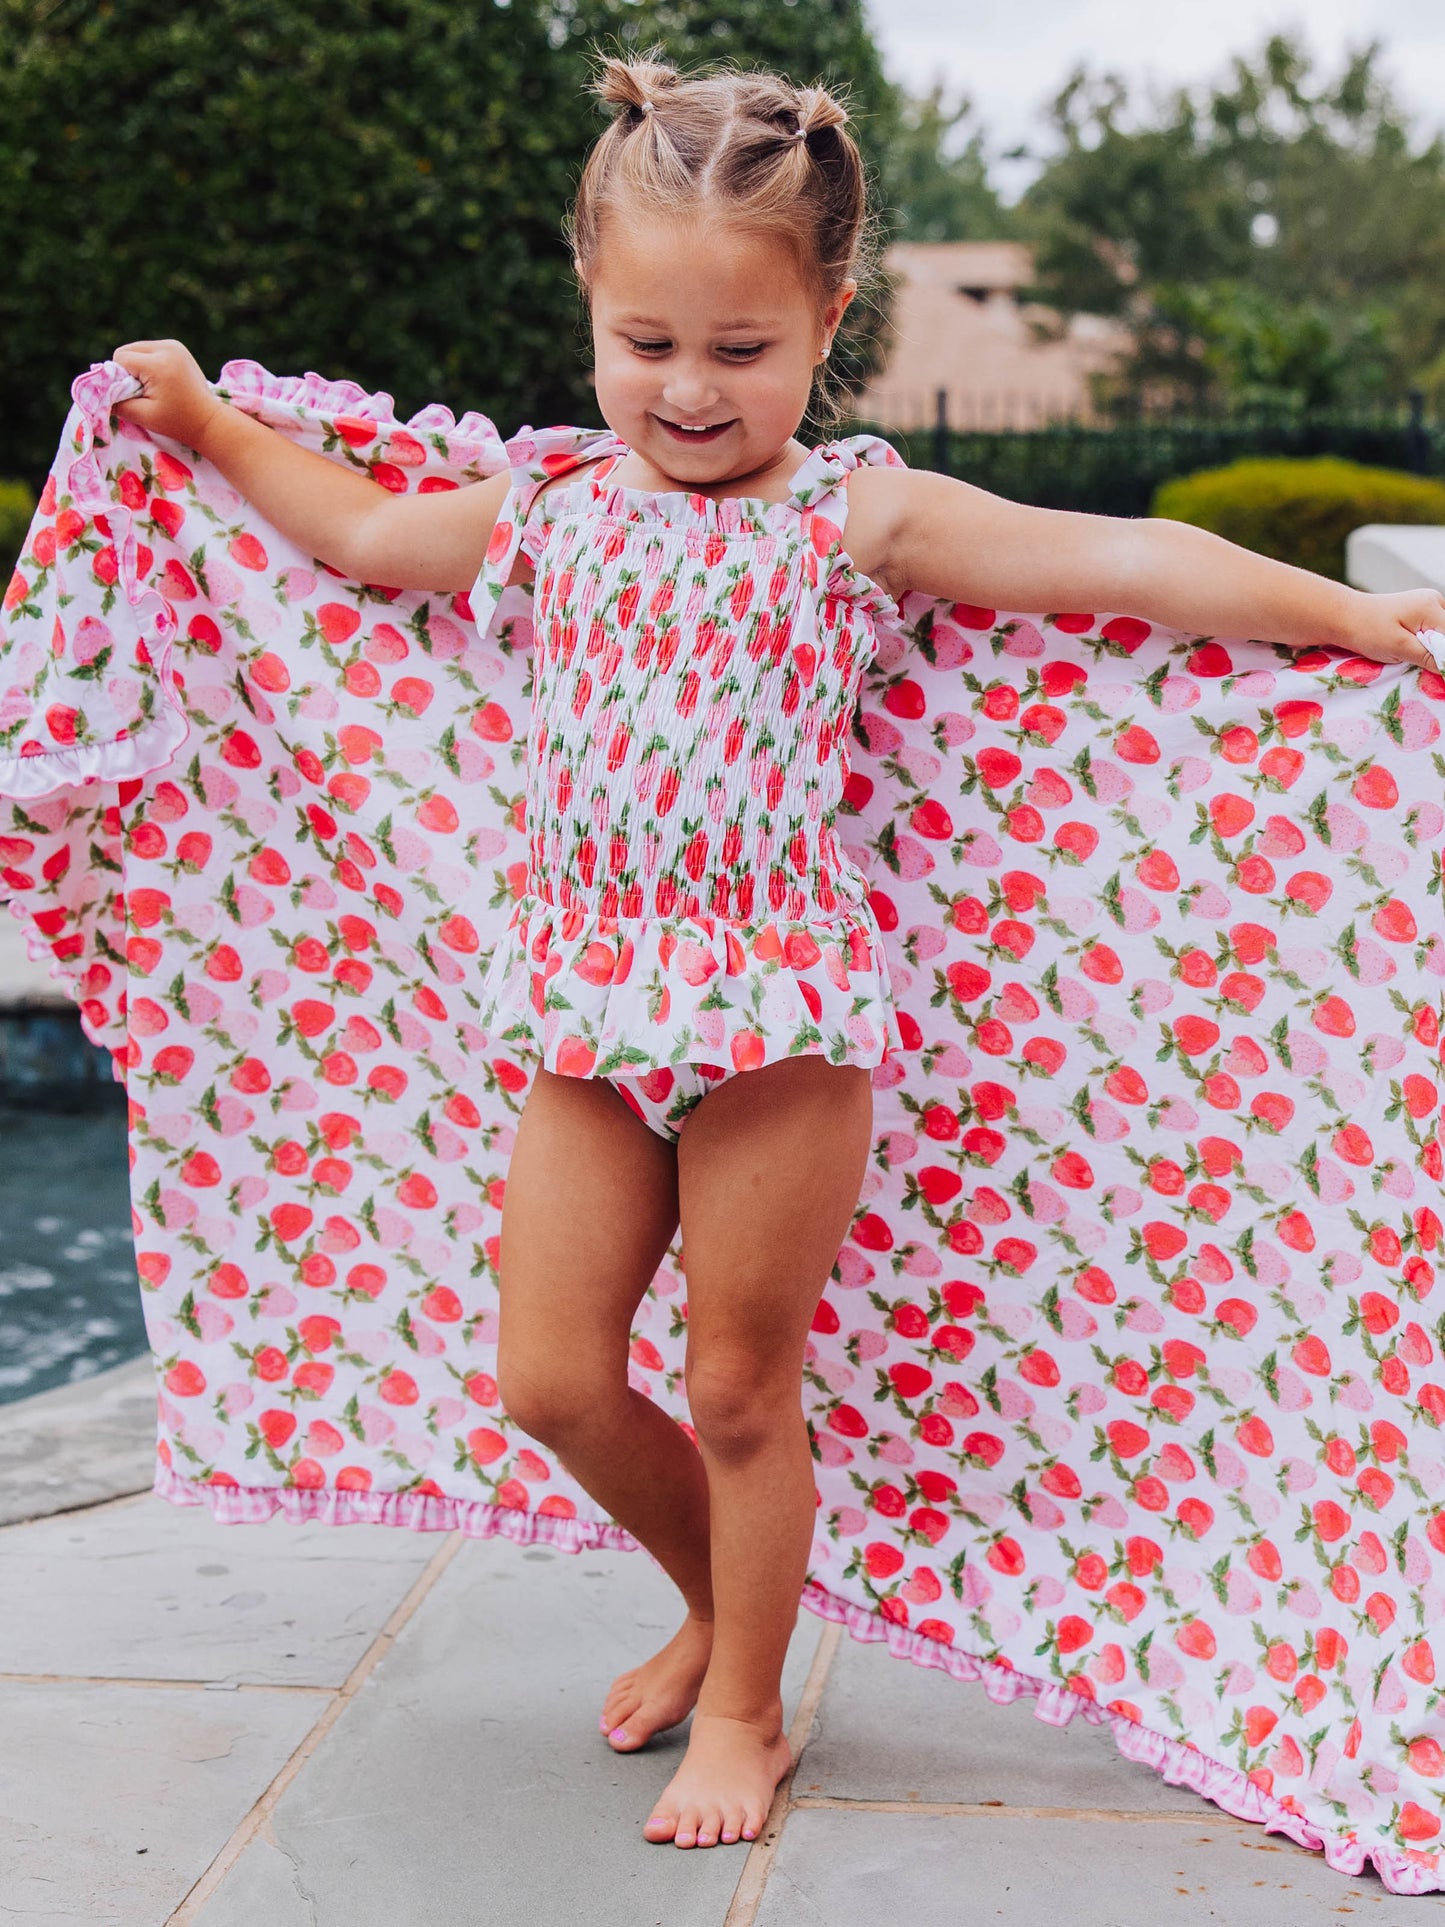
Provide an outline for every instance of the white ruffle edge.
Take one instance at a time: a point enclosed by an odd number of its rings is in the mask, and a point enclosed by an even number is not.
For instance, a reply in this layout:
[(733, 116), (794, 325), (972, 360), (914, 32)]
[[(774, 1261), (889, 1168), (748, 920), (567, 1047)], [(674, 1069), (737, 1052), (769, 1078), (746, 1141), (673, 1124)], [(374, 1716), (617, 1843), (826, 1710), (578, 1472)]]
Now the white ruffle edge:
[(453, 460), (462, 457), (463, 446), (476, 449), (478, 466), (483, 475), (497, 472), (509, 465), (504, 442), (491, 417), (470, 409), (457, 419), (444, 404), (432, 402), (405, 421), (396, 416), (394, 398), (384, 390), (371, 393), (352, 381), (328, 379), (310, 371), (300, 376), (277, 376), (255, 361), (239, 359), (226, 362), (214, 387), (233, 397), (242, 396), (269, 401), (322, 416), (347, 414), (420, 434), (443, 434), (452, 446)]
[(168, 764), (189, 735), (189, 723), (174, 696), (170, 704), (136, 734), (111, 742), (58, 747), (31, 754), (0, 757), (0, 795), (23, 799), (38, 799), (63, 788), (97, 782), (118, 783), (138, 778)]

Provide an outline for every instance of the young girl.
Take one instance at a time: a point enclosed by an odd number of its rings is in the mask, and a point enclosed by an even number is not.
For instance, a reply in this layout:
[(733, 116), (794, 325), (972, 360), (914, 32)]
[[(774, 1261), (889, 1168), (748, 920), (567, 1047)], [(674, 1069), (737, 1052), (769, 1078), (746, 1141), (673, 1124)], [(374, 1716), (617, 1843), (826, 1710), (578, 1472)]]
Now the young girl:
[[(540, 1060), (510, 1163), (502, 1231), (500, 1381), (504, 1404), (664, 1566), (684, 1596), (686, 1619), (665, 1648), (613, 1683), (601, 1720), (613, 1748), (629, 1752), (695, 1710), (686, 1756), (646, 1822), (646, 1837), (686, 1847), (755, 1838), (789, 1759), (778, 1687), (813, 1533), (815, 1493), (799, 1388), (806, 1331), (858, 1199), (870, 1143), (871, 1073), (900, 1044), (881, 943), (862, 880), (835, 835), (854, 708), (880, 610), (907, 591), (1006, 608), (1118, 607), (1194, 631), (1245, 633), (1292, 647), (1328, 643), (1383, 662), (1432, 662), (1419, 631), (1445, 626), (1445, 602), (1428, 592), (1371, 598), (1180, 525), (1037, 511), (900, 463), (865, 437), (811, 448), (796, 435), (855, 285), (866, 185), (842, 107), (826, 93), (755, 74), (686, 79), (661, 64), (606, 62), (599, 91), (619, 111), (586, 164), (572, 226), (577, 271), (590, 305), (602, 430), (543, 433), (514, 472), (453, 492), (394, 496), (222, 404), (178, 342), (131, 342), (115, 356), (144, 386), (120, 413), (199, 452), (300, 547), (360, 581), (470, 593), (484, 641), (505, 583), (532, 575), (537, 623), (526, 803), (530, 874), (487, 975), (480, 1022)], [(636, 1306), (681, 1224), (687, 1271), (687, 1394), (698, 1446), (626, 1380), (627, 1346)], [(563, 1319), (572, 1339), (562, 1362), (553, 1335)]]

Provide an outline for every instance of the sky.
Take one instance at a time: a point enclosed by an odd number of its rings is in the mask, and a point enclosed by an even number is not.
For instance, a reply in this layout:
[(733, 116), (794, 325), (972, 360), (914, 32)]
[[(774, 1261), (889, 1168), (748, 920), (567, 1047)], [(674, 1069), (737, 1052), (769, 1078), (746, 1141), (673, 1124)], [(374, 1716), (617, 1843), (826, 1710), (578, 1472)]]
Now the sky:
[[(1049, 136), (1041, 111), (1078, 62), (1167, 86), (1221, 76), (1232, 53), (1256, 51), (1271, 31), (1298, 29), (1332, 73), (1347, 52), (1376, 37), (1385, 42), (1384, 70), (1396, 84), (1397, 95), (1432, 133), (1445, 124), (1445, 0), (1309, 0), (1308, 7), (1291, 0), (1109, 0), (869, 0), (869, 12), (891, 76), (919, 89), (940, 75), (951, 89), (970, 92), (995, 154), (1025, 141), (1037, 148)], [(995, 174), (1008, 199), (1021, 191), (1034, 170), (1025, 163), (999, 163)]]

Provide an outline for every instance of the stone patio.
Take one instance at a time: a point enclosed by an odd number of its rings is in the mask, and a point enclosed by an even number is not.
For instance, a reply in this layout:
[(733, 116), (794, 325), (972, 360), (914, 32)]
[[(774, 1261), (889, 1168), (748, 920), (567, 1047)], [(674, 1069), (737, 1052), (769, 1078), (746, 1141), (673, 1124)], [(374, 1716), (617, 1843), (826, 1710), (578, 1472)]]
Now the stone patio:
[(1315, 1856), (1239, 1822), (1121, 1759), (1098, 1728), (1041, 1726), (1023, 1704), (995, 1708), (981, 1691), (902, 1664), (801, 1614), (784, 1680), (796, 1766), (756, 1844), (689, 1852), (647, 1844), (639, 1827), (685, 1744), (680, 1732), (638, 1755), (614, 1756), (596, 1730), (595, 1713), (612, 1674), (666, 1637), (676, 1620), (671, 1585), (644, 1555), (581, 1554), (365, 1527), (217, 1526), (204, 1509), (174, 1509), (149, 1495), (150, 1361), (143, 1361), (0, 1411), (0, 1773), (0, 1914), (11, 1927), (79, 1919), (98, 1927), (403, 1927), (484, 1921), (499, 1927), (883, 1927), (1033, 1926), (1062, 1903), (1076, 1927), (1271, 1927), (1358, 1915), (1379, 1927), (1439, 1918), (1441, 1900), (1391, 1897), (1374, 1878), (1342, 1879)]

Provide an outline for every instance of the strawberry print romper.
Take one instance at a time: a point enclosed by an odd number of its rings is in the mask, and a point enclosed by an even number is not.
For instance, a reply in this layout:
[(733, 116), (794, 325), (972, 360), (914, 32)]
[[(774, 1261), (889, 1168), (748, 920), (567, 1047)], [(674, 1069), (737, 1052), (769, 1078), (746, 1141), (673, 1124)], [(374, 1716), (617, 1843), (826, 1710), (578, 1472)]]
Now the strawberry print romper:
[(873, 614), (893, 601), (854, 568), (843, 547), (847, 477), (860, 461), (897, 462), (886, 443), (862, 436), (816, 448), (796, 473), (785, 503), (628, 489), (612, 480), (627, 447), (609, 433), (571, 429), (518, 436), (508, 447), (515, 477), (471, 600), (484, 640), (518, 555), (534, 569), (533, 699), (526, 765), (527, 880), (486, 976), (478, 1022), (512, 1048), (565, 1075), (606, 1077), (650, 1128), (669, 1139), (712, 1082), (795, 1054), (820, 1054), (835, 1062), (875, 1066), (900, 1044), (882, 943), (861, 873), (842, 851), (834, 824), (848, 778), (848, 744), (863, 673), (876, 648)]

